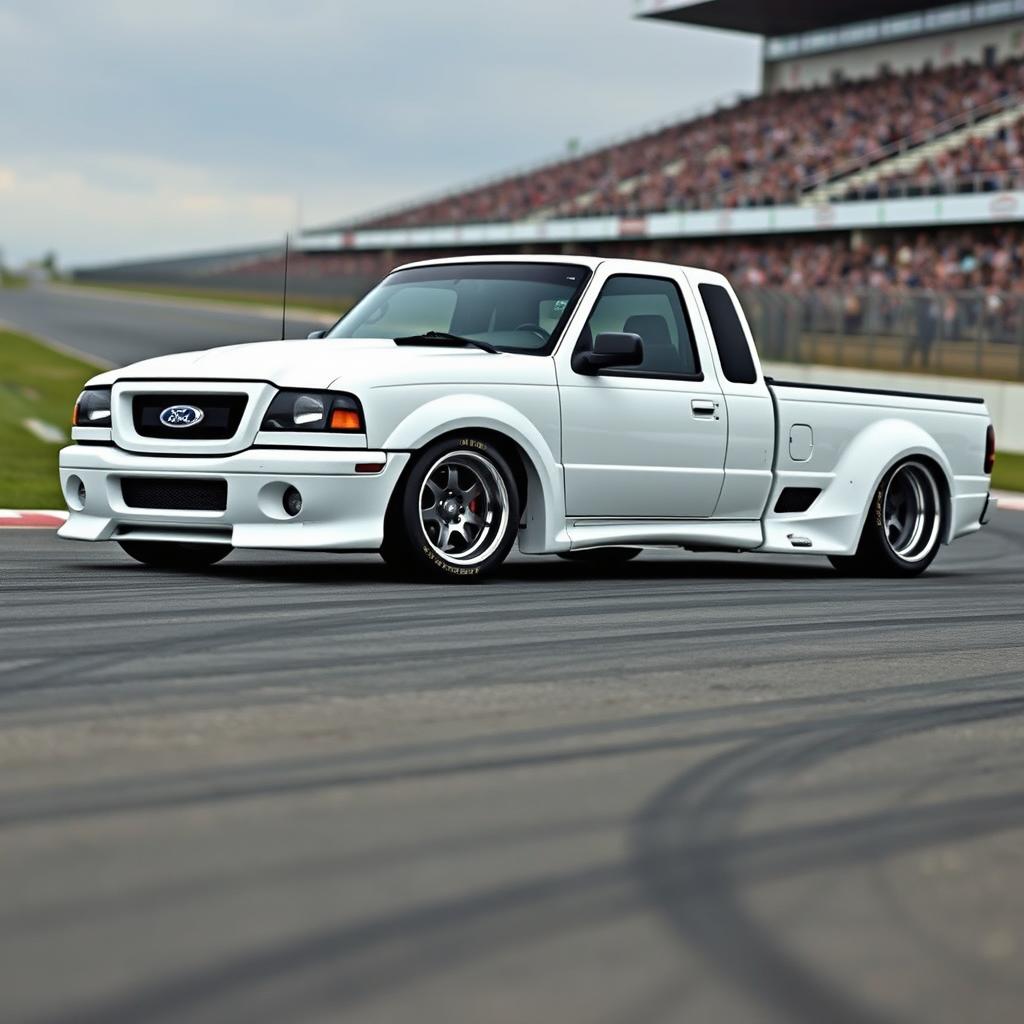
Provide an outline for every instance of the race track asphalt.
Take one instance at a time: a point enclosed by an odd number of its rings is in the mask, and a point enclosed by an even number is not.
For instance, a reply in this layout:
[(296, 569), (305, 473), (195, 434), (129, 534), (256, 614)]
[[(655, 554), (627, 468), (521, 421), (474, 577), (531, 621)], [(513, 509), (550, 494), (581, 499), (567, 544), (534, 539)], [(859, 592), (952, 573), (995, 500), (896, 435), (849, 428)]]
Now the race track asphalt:
[(478, 586), (417, 585), (392, 577), (375, 557), (239, 553), (197, 576), (146, 570), (110, 546), (60, 542), (50, 530), (0, 530), (0, 1019), (7, 1022), (259, 1022), (693, 1024), (1016, 1021), (1024, 998), (1024, 586), (1024, 513), (1000, 512), (987, 530), (947, 548), (926, 576), (912, 581), (843, 580), (822, 559), (692, 555), (655, 551), (613, 572), (541, 558), (514, 557), (495, 580)]
[[(5, 324), (71, 348), (106, 365), (121, 366), (149, 357), (228, 344), (281, 338), (280, 311), (225, 303), (195, 304), (150, 296), (118, 295), (86, 288), (54, 288), (39, 286), (21, 289), (0, 289), (0, 327)], [(312, 320), (307, 314), (287, 315), (286, 326), (289, 337), (304, 338), (309, 332), (323, 328), (332, 318), (325, 314)]]

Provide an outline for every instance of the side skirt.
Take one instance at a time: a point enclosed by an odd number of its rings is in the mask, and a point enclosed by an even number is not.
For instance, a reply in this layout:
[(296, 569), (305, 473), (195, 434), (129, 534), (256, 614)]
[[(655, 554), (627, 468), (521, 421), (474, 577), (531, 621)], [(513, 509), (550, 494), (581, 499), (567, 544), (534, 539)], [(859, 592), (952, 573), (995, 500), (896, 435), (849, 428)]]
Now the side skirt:
[(572, 549), (611, 545), (664, 545), (698, 549), (727, 550), (754, 550), (764, 543), (761, 521), (624, 519), (604, 518), (575, 518), (568, 520), (566, 532), (571, 540)]

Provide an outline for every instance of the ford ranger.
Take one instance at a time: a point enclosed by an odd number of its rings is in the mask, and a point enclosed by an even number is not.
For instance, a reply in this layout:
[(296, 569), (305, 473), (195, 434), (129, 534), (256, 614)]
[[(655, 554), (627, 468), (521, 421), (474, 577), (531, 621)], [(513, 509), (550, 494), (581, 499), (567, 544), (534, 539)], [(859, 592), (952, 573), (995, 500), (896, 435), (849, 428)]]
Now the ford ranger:
[(728, 280), (715, 272), (648, 262), (562, 256), (450, 258), (407, 265), (393, 271), (330, 329), (302, 340), (246, 344), (159, 357), (100, 374), (87, 383), (75, 407), (72, 444), (60, 453), (60, 479), (70, 514), (59, 535), (79, 541), (111, 541), (148, 566), (181, 569), (209, 566), (237, 548), (377, 552), (404, 572), (440, 579), (473, 580), (496, 570), (517, 542), (522, 552), (596, 561), (624, 561), (646, 546), (825, 556), (843, 573), (910, 576), (924, 571), (942, 545), (978, 530), (993, 513), (989, 488), (995, 441), (987, 409), (979, 399), (789, 383), (764, 377), (746, 320)]

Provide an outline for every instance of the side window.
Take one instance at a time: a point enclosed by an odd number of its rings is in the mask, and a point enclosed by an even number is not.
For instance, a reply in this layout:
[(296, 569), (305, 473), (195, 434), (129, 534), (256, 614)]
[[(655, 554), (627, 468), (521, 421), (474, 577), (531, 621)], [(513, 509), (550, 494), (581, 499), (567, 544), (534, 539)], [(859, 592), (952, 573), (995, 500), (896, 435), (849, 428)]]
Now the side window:
[(704, 283), (699, 285), (699, 291), (707, 313), (723, 372), (726, 378), (732, 383), (756, 383), (757, 373), (748, 342), (732, 298), (726, 289), (719, 285)]
[(644, 359), (640, 366), (614, 371), (623, 374), (637, 373), (664, 376), (698, 376), (700, 371), (688, 318), (683, 306), (677, 286), (668, 279), (623, 275), (608, 278), (583, 331), (583, 338), (594, 338), (604, 332), (624, 332), (638, 334), (643, 341)]

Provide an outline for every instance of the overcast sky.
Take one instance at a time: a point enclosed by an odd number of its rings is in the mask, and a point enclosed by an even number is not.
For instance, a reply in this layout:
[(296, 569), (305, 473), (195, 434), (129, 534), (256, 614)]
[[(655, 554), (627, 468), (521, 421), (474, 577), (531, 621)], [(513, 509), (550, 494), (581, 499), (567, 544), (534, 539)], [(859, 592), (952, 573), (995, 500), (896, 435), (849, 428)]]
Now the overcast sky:
[(585, 146), (757, 86), (759, 44), (745, 37), (637, 20), (634, 0), (44, 0), (0, 0), (0, 246), (10, 264), (54, 249), (64, 265), (266, 241), (279, 236), (300, 218), (306, 226), (331, 222), (563, 153), (572, 136)]

